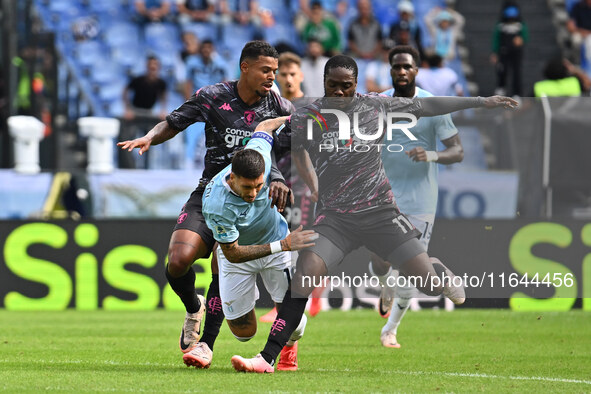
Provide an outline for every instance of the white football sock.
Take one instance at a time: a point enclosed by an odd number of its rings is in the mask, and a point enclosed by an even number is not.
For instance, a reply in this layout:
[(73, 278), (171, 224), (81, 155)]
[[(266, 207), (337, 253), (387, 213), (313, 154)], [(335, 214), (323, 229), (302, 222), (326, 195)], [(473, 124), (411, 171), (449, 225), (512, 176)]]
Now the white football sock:
[(395, 334), (397, 333), (397, 329), (403, 317), (408, 309), (410, 304), (411, 298), (400, 298), (396, 297), (393, 302), (392, 308), (388, 320), (386, 324), (381, 331), (382, 333), (390, 331)]
[(293, 346), (297, 340), (299, 340), (304, 334), (307, 321), (307, 318), (305, 314), (302, 317), (298, 326), (294, 331), (289, 339), (286, 344), (288, 346)]
[(373, 262), (369, 262), (369, 270), (371, 275), (377, 277), (379, 281), (380, 285), (385, 286), (383, 287), (387, 286), (387, 278), (391, 275), (393, 271), (391, 267), (389, 267), (387, 272), (383, 275), (377, 275), (374, 270), (373, 267)]

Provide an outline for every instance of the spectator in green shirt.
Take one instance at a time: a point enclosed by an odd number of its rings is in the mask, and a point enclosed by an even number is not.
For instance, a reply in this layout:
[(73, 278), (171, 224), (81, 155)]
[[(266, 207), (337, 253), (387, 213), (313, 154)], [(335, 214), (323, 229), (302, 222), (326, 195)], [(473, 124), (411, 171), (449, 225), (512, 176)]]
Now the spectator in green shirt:
[(302, 33), (302, 38), (304, 42), (308, 42), (309, 39), (312, 38), (320, 42), (322, 45), (326, 55), (331, 56), (338, 54), (341, 50), (341, 40), (340, 29), (337, 22), (334, 18), (328, 17), (325, 13), (320, 2), (314, 1), (311, 6), (311, 15), (310, 19), (306, 24)]

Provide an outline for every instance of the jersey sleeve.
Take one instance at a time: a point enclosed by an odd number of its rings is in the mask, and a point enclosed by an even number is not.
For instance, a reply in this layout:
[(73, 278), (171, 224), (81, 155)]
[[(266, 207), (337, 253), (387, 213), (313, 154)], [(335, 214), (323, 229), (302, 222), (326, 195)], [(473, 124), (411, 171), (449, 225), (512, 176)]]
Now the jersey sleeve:
[(422, 109), (421, 104), (419, 100), (415, 100), (411, 98), (397, 97), (389, 97), (379, 96), (382, 101), (383, 106), (386, 112), (394, 112), (410, 114), (420, 117), (422, 113)]
[(445, 115), (437, 116), (434, 120), (434, 126), (436, 130), (437, 137), (441, 140), (444, 140), (452, 137), (458, 133), (458, 131), (452, 120), (450, 113)]
[(211, 100), (208, 94), (201, 88), (197, 93), (190, 98), (168, 115), (166, 119), (170, 127), (178, 131), (182, 131), (192, 124), (198, 122), (207, 122), (207, 114), (211, 107)]
[(290, 115), (295, 112), (295, 108), (292, 102), (288, 100), (283, 97), (279, 97), (280, 104), (281, 110), (281, 116), (286, 116)]
[(212, 230), (213, 236), (216, 241), (220, 243), (232, 243), (239, 239), (239, 233), (234, 223), (232, 223), (226, 215), (220, 215), (212, 214), (210, 215), (204, 215), (208, 227)]

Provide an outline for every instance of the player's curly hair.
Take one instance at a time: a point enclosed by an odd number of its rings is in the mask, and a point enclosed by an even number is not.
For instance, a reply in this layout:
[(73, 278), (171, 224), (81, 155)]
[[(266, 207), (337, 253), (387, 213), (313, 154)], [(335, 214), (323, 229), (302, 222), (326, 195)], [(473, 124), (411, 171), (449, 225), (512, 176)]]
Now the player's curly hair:
[(421, 62), (420, 55), (418, 51), (414, 47), (406, 45), (401, 45), (394, 47), (390, 52), (388, 58), (389, 63), (391, 66), (393, 57), (397, 54), (410, 54), (412, 57), (414, 61), (416, 66), (420, 66)]
[(256, 179), (265, 171), (265, 164), (263, 156), (255, 150), (251, 149), (243, 149), (235, 154), (232, 160), (232, 171), (234, 174), (247, 179)]
[(324, 68), (324, 80), (326, 80), (326, 77), (330, 70), (337, 68), (343, 68), (352, 71), (356, 82), (357, 81), (358, 73), (358, 68), (357, 64), (353, 58), (345, 55), (337, 55), (330, 58), (327, 62)]
[(277, 59), (280, 57), (276, 49), (267, 42), (263, 41), (256, 40), (246, 43), (241, 53), (239, 61), (241, 63), (246, 59), (256, 59), (260, 56), (271, 57)]

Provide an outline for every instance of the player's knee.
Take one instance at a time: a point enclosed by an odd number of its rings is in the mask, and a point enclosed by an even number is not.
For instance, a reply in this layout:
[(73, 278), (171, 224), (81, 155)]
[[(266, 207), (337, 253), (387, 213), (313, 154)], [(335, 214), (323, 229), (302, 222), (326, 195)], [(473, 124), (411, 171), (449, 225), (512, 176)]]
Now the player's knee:
[(229, 328), (234, 336), (238, 339), (242, 341), (247, 341), (251, 338), (256, 334), (257, 328), (256, 318), (253, 311), (252, 311), (242, 316), (231, 320), (227, 320)]
[(318, 277), (327, 275), (327, 268), (325, 263), (323, 259), (319, 256), (312, 252), (303, 251), (298, 259), (296, 272), (300, 272), (303, 276), (313, 276)]
[(245, 337), (243, 336), (239, 336), (233, 333), (233, 334), (237, 340), (239, 340), (241, 342), (246, 342), (253, 338), (254, 336), (255, 335)]
[(195, 258), (194, 254), (186, 250), (186, 248), (180, 248), (176, 247), (169, 250), (168, 257), (168, 270), (171, 275), (176, 276), (181, 275), (186, 272), (187, 268), (191, 266), (194, 262)]
[(233, 325), (230, 323), (229, 325), (232, 333), (236, 338), (242, 342), (245, 342), (251, 339), (256, 333), (257, 329), (256, 325), (252, 325), (247, 327), (237, 327)]

